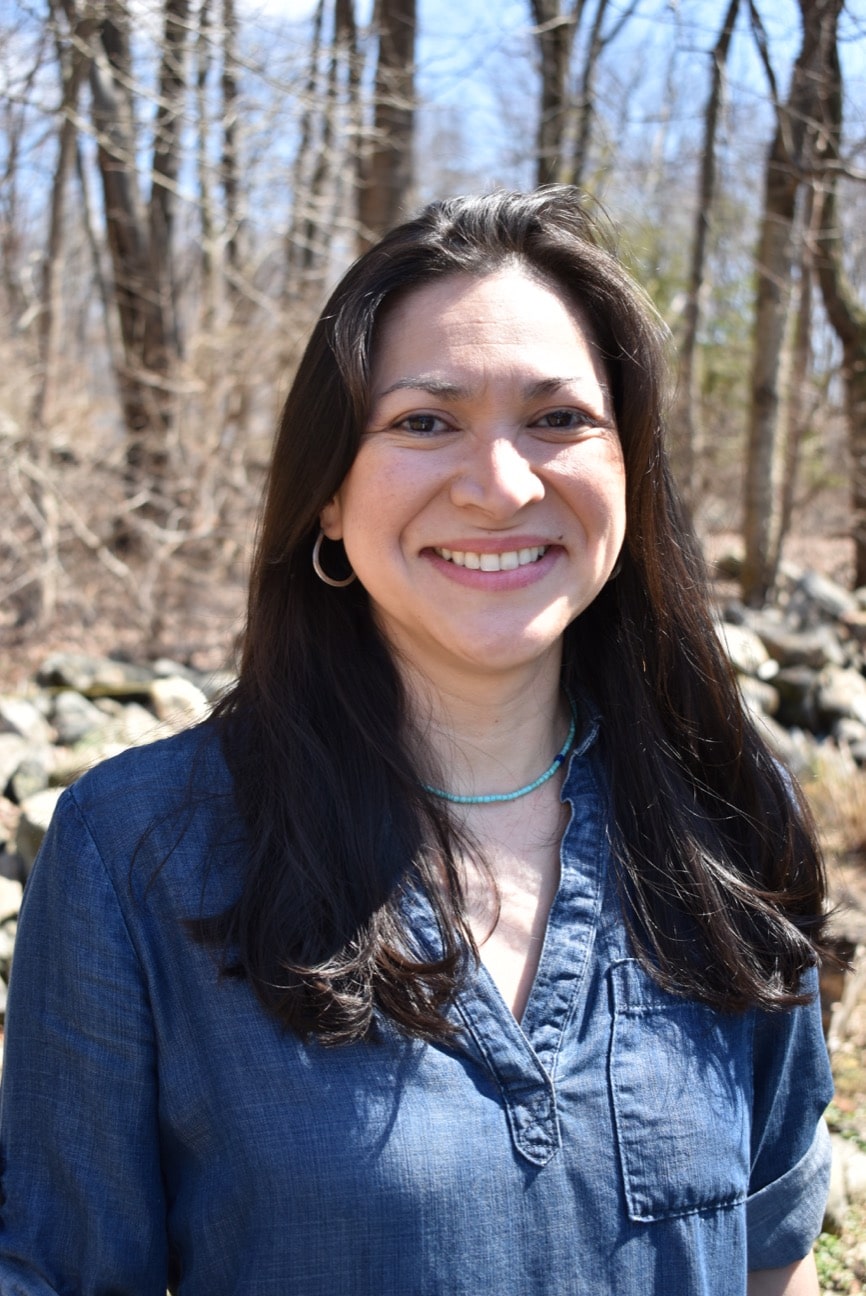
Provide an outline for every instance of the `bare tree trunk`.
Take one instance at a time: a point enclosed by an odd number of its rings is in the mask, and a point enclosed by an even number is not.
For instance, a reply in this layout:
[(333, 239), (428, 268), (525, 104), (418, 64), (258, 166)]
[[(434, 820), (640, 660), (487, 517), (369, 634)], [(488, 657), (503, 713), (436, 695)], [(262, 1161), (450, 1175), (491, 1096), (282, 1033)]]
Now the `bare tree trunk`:
[(855, 583), (858, 588), (866, 585), (866, 309), (858, 299), (844, 269), (842, 253), (842, 235), (838, 215), (838, 181), (841, 169), (842, 101), (842, 77), (834, 24), (832, 45), (827, 49), (822, 88), (823, 128), (820, 149), (824, 172), (816, 197), (819, 208), (817, 274), (827, 314), (842, 346), (845, 401), (852, 475), (853, 536), (855, 545)]
[(608, 11), (608, 0), (598, 0), (581, 67), (575, 104), (572, 108), (572, 113), (577, 115), (574, 132), (574, 141), (570, 165), (562, 171), (562, 180), (578, 186), (583, 183), (589, 167), (589, 161), (596, 117), (595, 92), (595, 79), (603, 52), (617, 37), (628, 20), (637, 11), (640, 0), (632, 0), (619, 14), (612, 26), (604, 31), (604, 20)]
[(17, 319), (23, 315), (26, 306), (17, 273), (21, 249), (20, 240), (21, 225), (18, 216), (18, 170), (19, 128), (15, 120), (15, 106), (6, 99), (0, 105), (2, 116), (0, 123), (0, 135), (7, 143), (6, 165), (0, 178), (0, 272), (7, 308), (11, 317)]
[(792, 273), (796, 258), (795, 229), (798, 196), (804, 175), (810, 170), (815, 140), (813, 123), (819, 118), (818, 85), (826, 44), (835, 28), (835, 16), (843, 0), (801, 0), (802, 44), (794, 66), (787, 104), (779, 110), (777, 127), (766, 166), (763, 214), (758, 254), (751, 406), (745, 492), (743, 596), (752, 605), (761, 606), (773, 590), (782, 539), (782, 487), (784, 472), (783, 418), (785, 347), (791, 298)]
[(125, 357), (119, 379), (125, 421), (129, 436), (130, 490), (142, 484), (139, 471), (149, 459), (159, 476), (164, 453), (164, 436), (170, 416), (162, 380), (166, 375), (168, 351), (160, 298), (152, 292), (150, 251), (147, 226), (139, 198), (127, 18), (121, 7), (112, 1), (106, 7), (108, 15), (100, 26), (99, 38), (91, 44), (90, 80), (94, 120), (99, 145), (97, 158), (103, 193), (107, 239), (113, 270), (115, 299)]
[(112, 295), (106, 276), (101, 244), (95, 230), (90, 184), (80, 146), (80, 141), (76, 140), (75, 154), (76, 174), (80, 195), (80, 212), (91, 260), (93, 277), (97, 287), (102, 312), (107, 350), (119, 389), (120, 376), (124, 370), (122, 342), (118, 335), (119, 326), (113, 307)]
[[(0, 134), (4, 164), (0, 177), (0, 279), (6, 298), (7, 313), (23, 328), (24, 320), (40, 309), (40, 303), (36, 294), (28, 290), (28, 279), (23, 272), (27, 249), (25, 240), (21, 238), (23, 225), (20, 207), (21, 181), (28, 185), (27, 172), (21, 164), (28, 150), (26, 106), (42, 69), (42, 48), (37, 48), (16, 95), (0, 92)], [(48, 32), (42, 31), (39, 45), (47, 42)], [(0, 39), (6, 39), (5, 31)]]
[(587, 169), (595, 115), (595, 79), (600, 55), (606, 42), (602, 34), (602, 27), (609, 0), (598, 0), (591, 31), (582, 63), (575, 106), (577, 120), (571, 164), (567, 173), (562, 176), (563, 180), (575, 185), (581, 184)]
[(237, 278), (241, 264), (242, 214), (240, 209), (241, 191), (239, 172), (239, 145), (238, 141), (239, 93), (236, 74), (238, 33), (234, 0), (223, 0), (223, 57), (222, 80), (223, 145), (221, 164), (221, 178), (224, 198), (227, 233), (225, 248), (225, 258), (230, 292), (237, 292), (239, 284)]
[[(31, 430), (26, 440), (29, 465), (36, 472), (19, 475), (21, 493), (28, 497), (28, 513), (38, 532), (42, 559), (32, 589), (32, 597), (22, 619), (33, 618), (40, 627), (50, 623), (56, 610), (59, 570), (59, 519), (56, 496), (51, 487), (50, 473), (51, 455), (50, 443), (42, 433), (53, 414), (62, 319), (62, 283), (66, 198), (69, 176), (77, 145), (75, 115), (80, 88), (88, 62), (76, 44), (75, 38), (85, 38), (92, 21), (76, 21), (72, 39), (66, 47), (60, 33), (61, 15), (53, 4), (50, 10), (62, 90), (62, 102), (57, 154), (50, 196), (48, 237), (43, 260), (41, 292), (37, 322), (37, 338), (40, 372), (31, 412)], [(12, 139), (10, 153), (15, 158), (17, 141)]]
[(196, 108), (196, 170), (201, 231), (201, 258), (202, 324), (207, 332), (213, 327), (217, 312), (217, 292), (215, 246), (215, 219), (209, 153), (210, 116), (207, 104), (208, 81), (212, 64), (212, 23), (211, 0), (202, 0), (199, 11), (196, 44), (195, 102)]
[(680, 378), (675, 423), (674, 453), (678, 480), (688, 506), (694, 510), (703, 493), (701, 479), (703, 452), (700, 381), (697, 359), (697, 342), (705, 285), (707, 242), (715, 199), (716, 179), (716, 142), (719, 116), (723, 100), (728, 54), (741, 0), (729, 0), (729, 5), (711, 55), (712, 66), (711, 85), (704, 116), (704, 132), (696, 218), (690, 268), (689, 284), (683, 316), (683, 331), (680, 346)]
[(335, 35), (338, 47), (346, 64), (345, 99), (345, 131), (344, 166), (338, 169), (333, 190), (333, 207), (329, 223), (330, 229), (335, 229), (340, 215), (356, 201), (362, 179), (362, 101), (361, 96), (363, 65), (363, 56), (359, 47), (358, 30), (354, 9), (354, 0), (335, 0)]
[(172, 358), (180, 355), (181, 349), (174, 254), (176, 193), (180, 164), (182, 119), (186, 89), (185, 60), (189, 23), (189, 0), (165, 0), (163, 37), (158, 82), (158, 96), (155, 120), (152, 184), (149, 207), (149, 245), (152, 280), (151, 291), (156, 292), (164, 344), (170, 353), (158, 368), (166, 371)]
[[(66, 50), (58, 35), (56, 43), (63, 84), (61, 117), (57, 158), (51, 190), (49, 229), (43, 267), (41, 312), (39, 317), (38, 338), (41, 373), (32, 413), (34, 425), (40, 429), (52, 418), (61, 325), (65, 211), (69, 176), (76, 156), (77, 134), (75, 119), (81, 86), (88, 70), (88, 57), (82, 48), (97, 28), (94, 18), (77, 18), (70, 33), (72, 38)], [(60, 12), (52, 4), (53, 21), (60, 23)]]
[(321, 86), (324, 40), (325, 3), (321, 0), (315, 11), (299, 145), (293, 168), (293, 212), (287, 240), (287, 262), (290, 290), (294, 296), (307, 297), (318, 294), (327, 267), (337, 226), (347, 207), (358, 206), (361, 181), (360, 114), (361, 65), (353, 0), (335, 0), (325, 83)]
[(314, 13), (312, 33), (309, 50), (298, 146), (294, 157), (292, 179), (292, 212), (286, 239), (286, 260), (288, 275), (288, 290), (291, 297), (303, 297), (302, 272), (305, 260), (305, 251), (302, 240), (307, 227), (307, 196), (314, 164), (315, 145), (314, 141), (319, 102), (319, 73), (325, 12), (325, 0), (318, 0)]
[(797, 304), (792, 345), (790, 391), (786, 406), (787, 410), (786, 431), (784, 442), (786, 448), (782, 498), (782, 536), (787, 535), (792, 521), (802, 444), (811, 416), (808, 397), (809, 381), (812, 369), (813, 271), (812, 250), (816, 239), (814, 189), (808, 186), (804, 193), (803, 234), (800, 244), (796, 294)]
[(329, 246), (333, 235), (334, 204), (332, 198), (337, 166), (338, 139), (340, 130), (340, 73), (343, 65), (349, 69), (349, 78), (355, 52), (354, 41), (354, 16), (349, 3), (335, 5), (333, 32), (326, 81), (320, 107), (321, 119), (321, 132), (306, 198), (306, 210), (301, 237), (300, 256), (302, 276), (308, 287), (319, 288), (319, 282), (327, 264)]
[[(188, 22), (188, 0), (164, 0), (164, 31), (159, 68), (151, 190), (148, 213), (143, 212), (140, 196), (128, 11), (121, 0), (102, 0), (98, 30), (91, 38), (89, 73), (93, 119), (98, 141), (97, 164), (102, 185), (105, 225), (113, 273), (113, 294), (120, 326), (123, 354), (118, 379), (127, 433), (126, 468), (128, 494), (151, 519), (160, 520), (166, 511), (167, 435), (173, 419), (172, 369), (179, 347), (173, 264), (174, 207), (180, 159), (181, 117), (186, 88), (184, 62)], [(126, 519), (119, 522), (114, 542), (118, 548), (133, 548), (139, 540)]]
[(157, 292), (165, 342), (172, 356), (180, 356), (180, 330), (178, 322), (178, 290), (174, 260), (176, 192), (180, 167), (180, 131), (187, 85), (184, 64), (189, 26), (189, 0), (166, 0), (163, 23), (162, 56), (159, 62), (159, 83), (153, 151), (153, 182), (150, 191), (149, 223), (150, 265), (153, 277), (152, 292)]
[(411, 200), (414, 173), (413, 162), (415, 100), (414, 79), (414, 59), (416, 32), (416, 0), (379, 0), (378, 9), (379, 42), (375, 84), (375, 100), (373, 136), (362, 166), (358, 206), (360, 251), (400, 220), (406, 203)]
[(582, 17), (585, 0), (575, 0), (565, 11), (561, 10), (559, 0), (532, 0), (531, 6), (540, 59), (541, 93), (536, 139), (537, 185), (560, 181), (566, 178), (563, 146), (567, 131), (571, 108), (568, 86), (570, 64), (576, 33)]

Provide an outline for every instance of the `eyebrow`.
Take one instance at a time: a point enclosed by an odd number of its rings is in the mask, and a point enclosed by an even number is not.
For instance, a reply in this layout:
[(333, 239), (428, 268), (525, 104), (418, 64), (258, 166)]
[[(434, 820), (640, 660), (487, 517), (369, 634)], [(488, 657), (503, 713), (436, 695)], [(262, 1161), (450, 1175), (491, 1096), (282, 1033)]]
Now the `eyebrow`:
[[(419, 375), (399, 378), (376, 396), (380, 399), (399, 390), (419, 390), (451, 400), (469, 399), (472, 394), (471, 389), (435, 375)], [(523, 390), (523, 396), (527, 401), (552, 394), (564, 387), (571, 385), (580, 385), (581, 381), (579, 377), (550, 377), (527, 384)], [(607, 384), (599, 383), (601, 390), (607, 394), (608, 390)]]

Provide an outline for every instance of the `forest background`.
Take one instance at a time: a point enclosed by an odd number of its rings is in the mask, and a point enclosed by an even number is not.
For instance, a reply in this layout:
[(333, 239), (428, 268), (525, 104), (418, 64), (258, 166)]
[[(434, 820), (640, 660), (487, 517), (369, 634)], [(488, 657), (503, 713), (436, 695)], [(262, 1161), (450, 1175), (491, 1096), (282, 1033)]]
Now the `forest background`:
[[(600, 200), (619, 228), (622, 252), (666, 319), (672, 336), (671, 449), (676, 472), (710, 559), (733, 550), (737, 597), (756, 610), (775, 602), (784, 558), (791, 556), (863, 592), (866, 619), (866, 0), (198, 0), (0, 0), (0, 693), (23, 689), (51, 649), (120, 654), (136, 662), (166, 656), (203, 671), (226, 666), (241, 625), (246, 574), (273, 428), (304, 339), (332, 283), (371, 239), (429, 199), (461, 192), (569, 181)], [(807, 786), (826, 843), (866, 902), (866, 773), (851, 761), (816, 761)], [(866, 997), (837, 1061), (836, 1131), (866, 1152)], [(858, 1292), (866, 1285), (866, 1205), (860, 1204), (818, 1250), (824, 1292)], [(866, 952), (859, 948), (852, 985), (866, 986)]]
[(142, 657), (168, 653), (204, 666), (223, 664), (238, 626), (254, 519), (275, 418), (305, 334), (330, 284), (372, 237), (429, 198), (469, 190), (569, 180), (598, 197), (621, 228), (624, 252), (670, 325), (680, 358), (670, 425), (675, 466), (703, 537), (737, 537), (745, 560), (742, 592), (752, 605), (772, 599), (782, 547), (808, 537), (811, 553), (851, 586), (866, 581), (866, 0), (374, 0), (295, 0), (267, 5), (245, 0), (3, 0), (0, 4), (0, 625), (8, 676), (20, 676), (47, 645), (101, 642)]

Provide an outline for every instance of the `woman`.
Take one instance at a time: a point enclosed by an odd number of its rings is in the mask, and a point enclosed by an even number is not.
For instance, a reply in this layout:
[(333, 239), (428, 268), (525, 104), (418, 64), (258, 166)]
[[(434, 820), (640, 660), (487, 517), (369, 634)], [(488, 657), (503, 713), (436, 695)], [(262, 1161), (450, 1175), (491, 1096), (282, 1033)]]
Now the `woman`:
[(640, 1294), (817, 1293), (810, 1247), (821, 1222), (828, 1147), (820, 1116), (831, 1090), (814, 993), (824, 885), (805, 811), (748, 722), (714, 634), (694, 543), (674, 500), (661, 441), (664, 330), (568, 188), (446, 201), (391, 233), (348, 272), (318, 321), (282, 415), (255, 561), (239, 685), (203, 728), (103, 765), (66, 793), (28, 888), (11, 990), (3, 1113), (6, 1200), (0, 1266), (3, 1293), (259, 1294)]

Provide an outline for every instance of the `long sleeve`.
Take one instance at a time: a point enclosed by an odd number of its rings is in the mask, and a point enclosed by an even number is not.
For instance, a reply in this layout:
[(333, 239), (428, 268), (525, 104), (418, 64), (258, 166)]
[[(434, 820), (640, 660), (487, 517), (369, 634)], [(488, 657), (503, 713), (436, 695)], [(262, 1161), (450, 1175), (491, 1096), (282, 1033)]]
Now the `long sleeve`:
[(807, 1253), (820, 1229), (829, 1184), (830, 1142), (822, 1114), (833, 1093), (833, 1085), (821, 1025), (816, 972), (811, 971), (804, 984), (816, 996), (811, 1003), (790, 1013), (757, 1014), (754, 1038), (754, 1080), (752, 1168), (748, 1205), (749, 1269), (780, 1267), (794, 1262)]
[(147, 993), (118, 899), (71, 791), (65, 793), (27, 887), (19, 925), (9, 997), (0, 1118), (3, 1199), (0, 1238), (0, 1288), (5, 1296), (165, 1296), (167, 1264), (165, 1205), (160, 1169), (154, 1034)]

